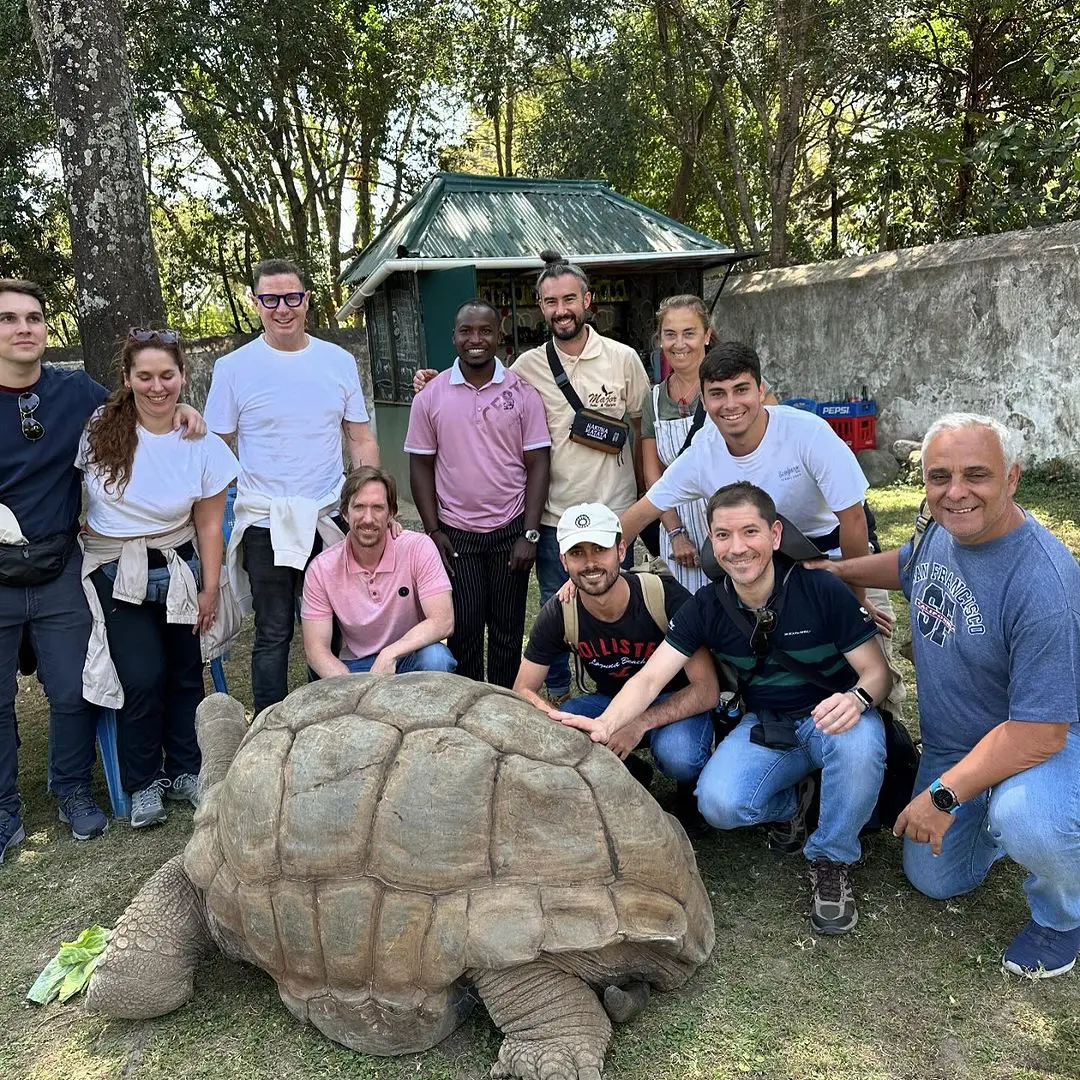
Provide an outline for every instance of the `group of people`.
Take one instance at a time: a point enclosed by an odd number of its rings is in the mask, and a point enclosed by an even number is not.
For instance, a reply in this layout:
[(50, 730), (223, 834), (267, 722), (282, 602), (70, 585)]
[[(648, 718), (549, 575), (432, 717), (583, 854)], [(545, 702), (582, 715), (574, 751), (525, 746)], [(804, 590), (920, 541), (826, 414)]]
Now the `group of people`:
[[(395, 479), (380, 466), (352, 357), (305, 332), (309, 295), (298, 267), (279, 260), (259, 265), (251, 288), (263, 335), (216, 362), (204, 419), (177, 401), (185, 370), (175, 333), (134, 330), (123, 348), (123, 385), (110, 396), (84, 375), (40, 367), (45, 333), (42, 297), (25, 283), (0, 282), (0, 405), (4, 466), (0, 546), (0, 659), (7, 679), (0, 715), (0, 855), (23, 837), (15, 781), (15, 664), (24, 635), (34, 649), (50, 706), (50, 784), (78, 838), (106, 827), (89, 791), (96, 702), (118, 709), (124, 787), (150, 804), (143, 825), (163, 815), (161, 795), (197, 798), (193, 710), (201, 692), (201, 657), (224, 603), (255, 614), (251, 688), (257, 712), (288, 693), (288, 655), (298, 609), (311, 677), (357, 672), (450, 671), (515, 689), (557, 722), (580, 728), (623, 758), (645, 784), (652, 769), (632, 752), (644, 745), (675, 786), (673, 810), (692, 832), (763, 824), (774, 851), (803, 854), (810, 866), (811, 921), (818, 933), (844, 934), (859, 920), (851, 875), (886, 772), (886, 711), (900, 697), (886, 647), (893, 621), (887, 590), (901, 588), (910, 601), (924, 753), (912, 799), (896, 820), (909, 881), (935, 898), (970, 892), (1004, 853), (1026, 868), (1031, 919), (1004, 953), (1008, 971), (1049, 977), (1072, 969), (1080, 946), (1080, 569), (1066, 548), (1013, 501), (1019, 472), (1008, 431), (990, 418), (954, 413), (931, 427), (922, 447), (931, 523), (898, 552), (875, 553), (863, 475), (852, 452), (820, 418), (770, 402), (755, 351), (741, 343), (717, 342), (700, 297), (672, 296), (659, 307), (657, 335), (668, 375), (651, 387), (636, 352), (593, 329), (588, 279), (579, 266), (551, 257), (535, 288), (552, 340), (505, 367), (496, 356), (501, 314), (480, 298), (461, 305), (453, 324), (454, 363), (444, 372), (418, 371), (405, 446), (422, 533), (401, 529)], [(67, 538), (40, 583), (12, 578), (20, 547), (47, 554), (54, 537)], [(662, 563), (633, 570), (633, 540), (659, 518)], [(237, 476), (236, 521), (224, 560), (220, 533), (226, 486)], [(522, 654), (529, 572), (535, 564), (542, 605)], [(78, 551), (80, 469), (85, 473), (88, 512)]]

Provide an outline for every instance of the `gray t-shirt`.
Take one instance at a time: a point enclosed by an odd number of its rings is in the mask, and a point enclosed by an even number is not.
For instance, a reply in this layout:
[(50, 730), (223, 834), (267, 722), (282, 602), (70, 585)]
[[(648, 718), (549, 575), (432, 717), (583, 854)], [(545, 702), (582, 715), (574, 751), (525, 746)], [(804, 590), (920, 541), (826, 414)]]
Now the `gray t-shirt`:
[(1080, 567), (1066, 547), (1028, 514), (1023, 524), (1004, 536), (983, 544), (961, 545), (940, 525), (930, 526), (910, 567), (911, 542), (900, 550), (901, 584), (909, 600), (922, 736), (928, 748), (960, 758), (993, 728), (1006, 720), (1069, 723), (1080, 733)]

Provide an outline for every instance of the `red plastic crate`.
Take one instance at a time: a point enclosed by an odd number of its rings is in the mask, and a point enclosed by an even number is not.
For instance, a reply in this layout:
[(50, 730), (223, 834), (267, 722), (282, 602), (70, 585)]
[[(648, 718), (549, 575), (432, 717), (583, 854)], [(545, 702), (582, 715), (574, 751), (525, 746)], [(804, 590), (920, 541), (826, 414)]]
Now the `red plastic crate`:
[(825, 417), (826, 421), (847, 444), (854, 451), (876, 448), (876, 414), (856, 417), (836, 418)]

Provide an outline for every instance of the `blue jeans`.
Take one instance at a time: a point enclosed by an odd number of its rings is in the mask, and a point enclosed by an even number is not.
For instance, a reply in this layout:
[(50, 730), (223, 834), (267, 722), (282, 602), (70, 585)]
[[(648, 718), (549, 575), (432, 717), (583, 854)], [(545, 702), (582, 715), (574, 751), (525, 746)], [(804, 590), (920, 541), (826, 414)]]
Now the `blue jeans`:
[(797, 723), (798, 746), (785, 750), (772, 749), (750, 742), (750, 729), (758, 722), (755, 714), (749, 712), (719, 746), (699, 777), (697, 792), (699, 811), (712, 826), (723, 829), (790, 820), (797, 807), (796, 784), (816, 769), (821, 769), (820, 813), (817, 827), (805, 843), (804, 854), (809, 861), (820, 858), (853, 865), (861, 855), (860, 832), (875, 808), (884, 773), (886, 751), (883, 723), (876, 709), (867, 710), (853, 727), (836, 736), (820, 733), (809, 715)]
[(0, 809), (15, 813), (20, 808), (16, 785), (18, 740), (14, 704), (17, 690), (16, 671), (19, 644), (26, 626), (38, 660), (38, 675), (49, 701), (49, 752), (51, 788), (58, 795), (67, 795), (80, 786), (88, 786), (95, 755), (95, 739), (98, 710), (82, 698), (82, 673), (91, 624), (90, 615), (81, 583), (82, 553), (76, 549), (58, 578), (43, 585), (28, 588), (0, 586)]
[[(540, 525), (535, 565), (540, 595), (540, 606), (544, 605), (568, 580), (568, 576), (561, 562), (557, 537), (557, 530), (555, 526)], [(551, 696), (560, 696), (569, 692), (571, 684), (569, 656), (564, 654), (556, 658), (550, 665), (545, 681), (545, 686)], [(625, 570), (633, 567), (632, 546), (627, 552), (622, 564)]]
[[(931, 898), (944, 899), (972, 891), (983, 882), (992, 864), (1005, 854), (1029, 871), (1024, 887), (1033, 919), (1042, 925), (1062, 932), (1080, 927), (1080, 733), (1070, 730), (1064, 748), (1047, 760), (1015, 775), (961, 805), (944, 837), (941, 854), (934, 858), (928, 845), (904, 839), (903, 866), (911, 885)], [(925, 747), (914, 791), (920, 792), (961, 758), (959, 753), (945, 754)]]
[[(404, 673), (418, 671), (454, 672), (457, 666), (457, 662), (445, 644), (437, 642), (421, 648), (400, 658), (397, 662), (396, 669), (397, 673)], [(343, 661), (351, 672), (358, 673), (368, 672), (376, 659), (377, 653), (366, 657), (347, 660)]]
[[(694, 783), (709, 760), (712, 748), (713, 732), (712, 714), (706, 711), (649, 731), (645, 737), (662, 773), (678, 783)], [(603, 694), (591, 694), (570, 699), (561, 706), (562, 711), (576, 715), (595, 718), (601, 715), (613, 699)], [(662, 693), (656, 700), (660, 702), (671, 695)]]

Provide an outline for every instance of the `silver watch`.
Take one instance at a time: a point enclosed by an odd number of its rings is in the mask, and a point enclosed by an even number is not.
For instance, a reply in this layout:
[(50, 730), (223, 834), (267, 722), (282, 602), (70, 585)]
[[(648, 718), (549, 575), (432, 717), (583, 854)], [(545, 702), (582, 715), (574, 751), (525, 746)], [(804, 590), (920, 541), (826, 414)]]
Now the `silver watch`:
[(533, 544), (538, 544), (541, 535), (537, 529), (529, 529), (524, 531), (523, 536), (526, 541)]
[(860, 686), (856, 686), (847, 692), (854, 696), (860, 705), (860, 713), (864, 712), (868, 709), (874, 707), (874, 699), (865, 689)]

